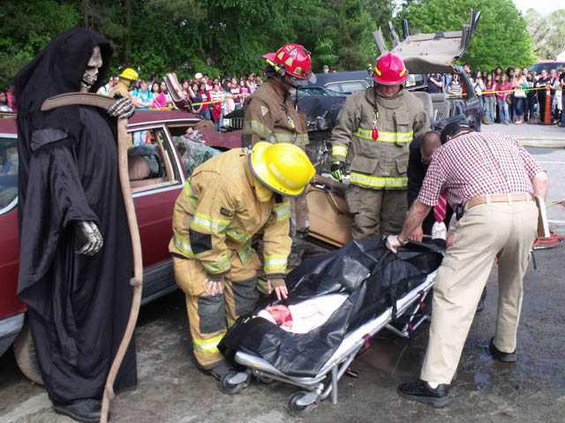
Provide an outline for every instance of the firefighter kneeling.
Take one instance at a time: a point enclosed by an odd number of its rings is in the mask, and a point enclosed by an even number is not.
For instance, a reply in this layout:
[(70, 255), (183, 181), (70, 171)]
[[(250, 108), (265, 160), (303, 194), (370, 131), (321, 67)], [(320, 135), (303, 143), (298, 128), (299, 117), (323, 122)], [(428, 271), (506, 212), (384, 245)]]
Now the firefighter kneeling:
[[(174, 235), (168, 249), (173, 255), (176, 282), (186, 295), (186, 302), (194, 355), (199, 368), (219, 379), (231, 369), (216, 347), (228, 328), (239, 316), (252, 311), (258, 299), (257, 272), (262, 265), (270, 290), (275, 290), (279, 298), (287, 298), (285, 280), (287, 261), (291, 245), (289, 234), (290, 207), (288, 197), (300, 196), (316, 171), (305, 153), (298, 147), (287, 143), (275, 144), (260, 141), (251, 149), (235, 149), (216, 156), (196, 169), (176, 201), (173, 218)], [(263, 260), (251, 246), (252, 237), (261, 230), (263, 234)]]

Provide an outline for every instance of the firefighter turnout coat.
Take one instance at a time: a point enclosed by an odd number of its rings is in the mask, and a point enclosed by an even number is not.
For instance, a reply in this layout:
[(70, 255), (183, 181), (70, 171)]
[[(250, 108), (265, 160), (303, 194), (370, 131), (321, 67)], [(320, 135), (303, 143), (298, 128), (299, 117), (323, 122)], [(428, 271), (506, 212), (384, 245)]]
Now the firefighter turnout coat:
[(272, 143), (289, 143), (299, 146), (304, 150), (308, 142), (308, 136), (306, 122), (304, 115), (298, 112), (294, 101), (290, 98), (284, 89), (271, 79), (267, 79), (246, 101), (244, 113), (244, 120), (242, 134), (243, 146), (250, 146), (260, 141), (266, 141)]
[(407, 168), (409, 156), (409, 144), (417, 136), (429, 130), (429, 118), (425, 112), (422, 102), (413, 94), (403, 88), (396, 96), (389, 98), (378, 95), (372, 87), (350, 95), (338, 116), (337, 121), (332, 133), (332, 160), (350, 162), (350, 184), (369, 189), (382, 190), (407, 190)]
[(251, 246), (252, 236), (263, 230), (263, 270), (267, 277), (283, 277), (286, 273), (287, 260), (290, 250), (289, 224), (290, 212), (289, 201), (262, 186), (253, 175), (248, 163), (249, 151), (245, 149), (234, 149), (214, 157), (197, 168), (176, 201), (173, 217), (173, 236), (168, 249), (174, 254), (190, 259), (197, 260), (208, 274), (214, 276), (224, 275), (229, 272), (235, 255), (244, 265), (253, 252)]
[[(194, 356), (201, 368), (212, 369), (224, 360), (217, 346), (231, 324), (240, 316), (252, 312), (260, 295), (257, 289), (257, 273), (261, 266), (261, 261), (251, 245), (252, 237), (259, 232), (263, 232), (263, 269), (266, 278), (284, 278), (290, 251), (289, 222), (290, 213), (289, 202), (266, 188), (254, 177), (248, 163), (250, 151), (243, 149), (234, 149), (214, 157), (197, 168), (176, 201), (173, 217), (173, 236), (168, 249), (172, 253), (176, 282), (185, 294)], [(206, 287), (209, 280), (223, 280), (223, 294), (209, 295)]]
[(113, 98), (115, 94), (119, 93), (122, 97), (131, 99), (131, 94), (130, 94), (128, 85), (122, 81), (119, 81), (109, 92), (108, 96)]

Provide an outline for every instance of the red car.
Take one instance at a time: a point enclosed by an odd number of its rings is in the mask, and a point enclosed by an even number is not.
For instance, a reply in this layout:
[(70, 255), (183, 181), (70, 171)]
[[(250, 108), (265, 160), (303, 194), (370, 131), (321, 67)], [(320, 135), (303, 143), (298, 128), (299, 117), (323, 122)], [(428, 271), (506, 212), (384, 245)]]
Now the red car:
[[(131, 184), (141, 236), (144, 268), (143, 302), (146, 303), (176, 289), (174, 281), (171, 259), (167, 247), (172, 234), (171, 220), (174, 203), (187, 177), (195, 166), (218, 151), (240, 146), (240, 131), (221, 133), (205, 126), (198, 116), (185, 112), (138, 111), (130, 120), (128, 130), (132, 138), (132, 147), (129, 152), (129, 167)], [(16, 122), (13, 114), (0, 119), (0, 356), (4, 353), (24, 327), (25, 305), (16, 297), (19, 260), (17, 217), (17, 179), (18, 167)], [(200, 137), (206, 141), (206, 145), (192, 141), (185, 133), (195, 126), (199, 128), (197, 133), (192, 132), (192, 140)], [(22, 368), (22, 360), (20, 348), (16, 348), (16, 358)], [(25, 330), (20, 338), (30, 338), (23, 335)]]

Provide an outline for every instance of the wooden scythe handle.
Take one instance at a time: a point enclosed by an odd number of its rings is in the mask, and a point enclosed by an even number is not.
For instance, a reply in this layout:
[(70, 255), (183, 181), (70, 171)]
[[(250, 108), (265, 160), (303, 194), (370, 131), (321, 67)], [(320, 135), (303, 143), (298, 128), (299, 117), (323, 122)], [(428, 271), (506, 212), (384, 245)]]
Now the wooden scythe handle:
[[(130, 185), (128, 169), (128, 153), (129, 143), (127, 129), (128, 118), (119, 118), (117, 123), (118, 153), (118, 166), (120, 183), (131, 239), (133, 255), (134, 274), (130, 282), (133, 287), (133, 296), (129, 319), (123, 336), (113, 361), (106, 381), (103, 398), (100, 422), (104, 423), (108, 421), (110, 402), (115, 396), (113, 388), (114, 382), (133, 335), (140, 309), (142, 293), (143, 271), (140, 236)], [(48, 99), (42, 104), (41, 111), (47, 111), (59, 107), (73, 105), (82, 105), (99, 107), (106, 110), (114, 103), (115, 99), (102, 95), (90, 93), (68, 93), (55, 96)]]
[(133, 254), (134, 274), (130, 282), (134, 289), (132, 302), (129, 319), (126, 329), (111, 367), (106, 381), (102, 405), (100, 423), (106, 423), (108, 420), (110, 402), (115, 396), (113, 388), (114, 382), (132, 338), (141, 306), (143, 275), (143, 269), (140, 236), (130, 185), (128, 170), (128, 157), (127, 153), (129, 145), (127, 134), (127, 118), (120, 118), (118, 121), (117, 134), (118, 132), (118, 157), (119, 177), (131, 238)]
[(66, 93), (51, 97), (44, 101), (41, 107), (41, 111), (48, 111), (59, 107), (73, 105), (82, 105), (99, 107), (106, 110), (114, 103), (115, 99), (103, 95), (91, 93), (78, 93)]

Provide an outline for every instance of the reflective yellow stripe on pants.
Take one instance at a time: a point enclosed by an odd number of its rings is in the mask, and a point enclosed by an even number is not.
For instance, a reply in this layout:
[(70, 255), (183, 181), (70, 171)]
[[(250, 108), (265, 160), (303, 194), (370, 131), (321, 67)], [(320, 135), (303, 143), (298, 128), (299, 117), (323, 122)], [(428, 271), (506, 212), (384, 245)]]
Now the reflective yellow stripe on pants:
[(222, 338), (223, 338), (224, 334), (208, 339), (193, 339), (193, 349), (201, 351), (207, 353), (220, 353), (217, 347)]
[(358, 185), (359, 186), (372, 189), (407, 189), (408, 177), (387, 177), (375, 176), (353, 172), (352, 172), (350, 176), (350, 184)]

